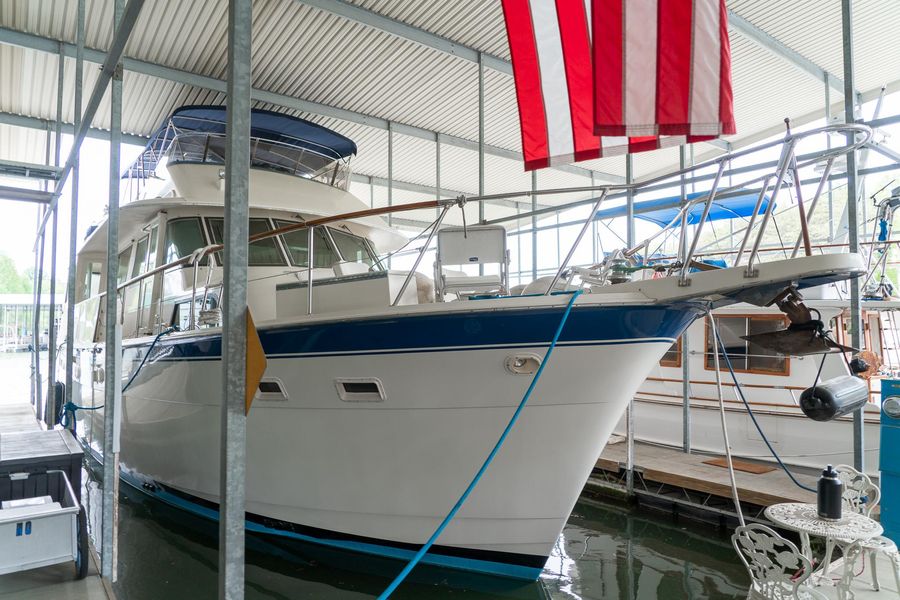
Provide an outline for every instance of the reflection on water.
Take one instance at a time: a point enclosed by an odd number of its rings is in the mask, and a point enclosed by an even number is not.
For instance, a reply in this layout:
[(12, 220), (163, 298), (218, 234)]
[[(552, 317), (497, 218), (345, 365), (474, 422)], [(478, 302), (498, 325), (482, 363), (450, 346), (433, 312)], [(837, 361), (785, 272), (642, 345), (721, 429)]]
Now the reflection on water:
[[(556, 599), (735, 599), (746, 597), (747, 578), (725, 534), (707, 526), (675, 523), (673, 519), (586, 500), (578, 503), (538, 582), (526, 583), (420, 567), (392, 597), (399, 599), (436, 598), (541, 600)], [(115, 588), (120, 597), (130, 600), (215, 598), (217, 587), (217, 525), (186, 514), (123, 484), (120, 508), (119, 580)], [(246, 579), (248, 599), (342, 598), (372, 598), (382, 591), (402, 565), (394, 561), (334, 551), (292, 540), (248, 536)], [(93, 473), (87, 479), (89, 502), (99, 510), (100, 488)]]
[(667, 517), (584, 500), (577, 504), (545, 568), (541, 579), (551, 598), (644, 600), (649, 599), (728, 599), (745, 598), (749, 580), (732, 547), (728, 535), (708, 526), (690, 522), (680, 524)]

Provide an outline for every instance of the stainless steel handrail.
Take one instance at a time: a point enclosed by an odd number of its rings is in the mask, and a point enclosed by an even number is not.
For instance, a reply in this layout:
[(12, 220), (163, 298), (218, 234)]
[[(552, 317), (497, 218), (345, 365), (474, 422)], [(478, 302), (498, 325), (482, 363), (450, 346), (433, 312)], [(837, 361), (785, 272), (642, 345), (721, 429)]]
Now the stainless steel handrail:
[[(251, 145), (250, 164), (281, 172), (288, 172), (293, 175), (322, 182), (333, 187), (346, 190), (350, 179), (350, 167), (349, 160), (314, 150), (307, 147), (252, 136), (250, 140)], [(194, 163), (224, 165), (224, 156), (211, 152), (211, 140), (225, 140), (225, 134), (216, 133), (186, 132), (175, 136), (165, 149), (163, 156), (167, 156), (170, 164)], [(272, 157), (283, 159), (274, 161)]]
[[(648, 248), (651, 241), (683, 219), (694, 206), (703, 203), (704, 209), (688, 251), (680, 262), (679, 285), (688, 285), (691, 262), (695, 254), (703, 224), (708, 216), (712, 204), (718, 195), (761, 181), (763, 185), (755, 210), (738, 254), (737, 265), (745, 250), (761, 203), (773, 177), (776, 181), (748, 260), (746, 277), (755, 276), (754, 264), (757, 260), (765, 230), (772, 216), (779, 190), (784, 186), (786, 173), (825, 160), (827, 166), (809, 210), (810, 216), (821, 193), (822, 182), (827, 181), (834, 159), (858, 148), (872, 140), (873, 131), (863, 124), (836, 124), (798, 133), (791, 133), (783, 139), (728, 154), (670, 173), (632, 184), (613, 184), (572, 188), (560, 188), (443, 199), (363, 210), (296, 223), (250, 236), (249, 243), (304, 229), (308, 230), (307, 298), (308, 302), (307, 313), (312, 315), (314, 228), (328, 223), (426, 208), (443, 208), (442, 213), (406, 277), (399, 293), (391, 304), (396, 307), (409, 284), (442, 220), (452, 206), (473, 202), (521, 197), (591, 192), (600, 193), (561, 265), (557, 270), (545, 294), (550, 294), (563, 274), (601, 204), (615, 191), (635, 192), (663, 181), (715, 165), (717, 169), (711, 190), (704, 196), (684, 203), (670, 223), (660, 231), (623, 252), (626, 257), (634, 256), (642, 248)], [(783, 144), (783, 150), (774, 175), (769, 173), (723, 190), (719, 188), (725, 164), (734, 159)], [(143, 279), (191, 263), (195, 269), (191, 302), (190, 327), (197, 327), (194, 316), (197, 291), (197, 269), (203, 257), (223, 249), (223, 244), (215, 244), (196, 250), (191, 254), (159, 266), (120, 284), (116, 289), (121, 293), (127, 287)], [(857, 138), (853, 142), (808, 155), (799, 164), (793, 159), (798, 141), (817, 134), (840, 133), (855, 133)]]

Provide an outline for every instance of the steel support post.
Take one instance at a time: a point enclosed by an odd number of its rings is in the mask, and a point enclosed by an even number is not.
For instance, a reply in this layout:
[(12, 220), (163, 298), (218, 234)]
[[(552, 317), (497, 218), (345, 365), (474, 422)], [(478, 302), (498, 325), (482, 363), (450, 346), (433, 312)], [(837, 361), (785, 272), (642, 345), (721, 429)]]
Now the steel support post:
[[(122, 70), (120, 61), (111, 80), (110, 99), (110, 143), (108, 211), (107, 218), (107, 244), (104, 343), (105, 341), (104, 366), (106, 384), (104, 388), (103, 471), (101, 546), (101, 576), (113, 583), (117, 577), (117, 553), (119, 470), (119, 452), (120, 414), (122, 397), (121, 382), (121, 361), (122, 357), (120, 315), (118, 304), (117, 278), (119, 265), (119, 206), (122, 100)], [(114, 31), (120, 22), (125, 0), (114, 0)]]
[(245, 535), (246, 415), (245, 411), (247, 326), (247, 282), (249, 219), (250, 108), (251, 66), (251, 3), (244, 0), (229, 0), (228, 44), (227, 137), (225, 194), (224, 303), (222, 357), (223, 380), (221, 420), (219, 556), (219, 597), (228, 600), (242, 600), (244, 596)]
[[(592, 231), (592, 260), (593, 264), (599, 263), (598, 246), (598, 224), (596, 219), (596, 215), (591, 215)], [(595, 176), (592, 170), (590, 177), (592, 187), (595, 187)]]
[[(689, 333), (687, 329), (681, 336), (682, 393), (683, 409), (682, 413), (683, 423), (682, 431), (683, 452), (691, 453), (691, 421), (690, 398), (691, 393), (690, 378), (690, 364)], [(688, 251), (686, 246), (687, 238), (687, 211), (682, 217), (681, 227), (682, 233), (679, 239), (678, 255), (683, 259)], [(687, 202), (686, 196), (687, 192), (685, 176), (683, 173), (680, 177), (680, 196), (683, 204)], [(687, 165), (686, 147), (682, 144), (679, 149), (680, 169), (684, 170)]]
[[(625, 413), (626, 421), (626, 491), (629, 496), (634, 495), (634, 401), (632, 396), (629, 400)], [(634, 191), (629, 187), (626, 198), (626, 244), (629, 249), (633, 247), (635, 241), (634, 218)], [(626, 184), (631, 185), (633, 181), (633, 159), (631, 154), (626, 154), (625, 158), (626, 174)]]
[[(842, 0), (842, 22), (845, 120), (847, 124), (855, 122), (854, 63), (852, 17), (852, 0)], [(849, 237), (849, 253), (859, 253), (859, 224), (857, 216), (858, 200), (857, 154), (855, 150), (847, 153), (847, 205)], [(859, 279), (850, 279), (849, 283), (850, 287), (850, 325), (851, 347), (862, 348), (861, 292)], [(864, 407), (853, 414), (853, 444), (854, 466), (858, 471), (864, 471), (865, 464), (864, 447), (863, 414)], [(854, 137), (852, 133), (848, 135), (848, 143), (853, 143)]]
[[(833, 219), (834, 219), (833, 200), (833, 185), (830, 177), (827, 182), (828, 198), (828, 229), (829, 233), (828, 238), (829, 243), (833, 242), (835, 233)], [(832, 119), (831, 106), (831, 87), (828, 74), (826, 72), (825, 77), (825, 93), (824, 97), (825, 103), (825, 119), (826, 125), (830, 124)], [(826, 134), (826, 149), (831, 150), (831, 137)]]
[[(538, 256), (537, 245), (538, 240), (537, 231), (537, 216), (534, 214), (537, 209), (537, 196), (533, 194), (531, 198), (532, 206), (531, 224), (532, 228), (531, 232), (532, 246), (532, 278), (533, 280), (537, 279), (537, 260)], [(532, 192), (536, 192), (538, 188), (537, 179), (537, 170), (532, 170), (531, 184)]]
[[(79, 160), (80, 146), (75, 146), (70, 157), (72, 168), (72, 176), (69, 245), (69, 254), (66, 299), (66, 348), (65, 399), (67, 403), (73, 401), (74, 333), (74, 321), (77, 243), (77, 220), (79, 189)], [(78, 0), (76, 22), (76, 56), (74, 94), (74, 128), (76, 132), (81, 128), (84, 54), (85, 0)], [(55, 206), (51, 204), (50, 210), (55, 210)]]
[[(40, 234), (38, 247), (35, 251), (34, 274), (32, 296), (33, 301), (31, 358), (32, 362), (32, 384), (30, 392), (30, 399), (37, 415), (41, 414), (42, 408), (40, 398), (41, 383), (40, 379), (39, 332), (41, 281), (45, 243), (45, 236)], [(37, 225), (39, 226), (44, 207), (37, 206)]]
[[(387, 200), (388, 206), (393, 206), (393, 122), (388, 122), (388, 159), (387, 194)], [(387, 217), (388, 227), (392, 226), (392, 214), (388, 212)], [(388, 266), (390, 269), (390, 257), (388, 260)]]
[[(56, 374), (57, 334), (56, 311), (57, 244), (58, 230), (58, 206), (51, 209), (51, 237), (49, 299), (50, 309), (48, 323), (48, 379), (47, 402), (48, 407), (46, 419), (49, 428), (54, 421), (57, 414), (55, 388)], [(59, 166), (61, 156), (62, 130), (62, 93), (64, 85), (64, 55), (61, 41), (59, 47), (56, 97), (56, 119), (54, 137), (54, 166)]]
[[(483, 53), (479, 52), (478, 55), (478, 194), (482, 197), (485, 193), (485, 102), (484, 71), (485, 69)], [(478, 202), (478, 223), (481, 224), (485, 221), (485, 202)], [(484, 275), (484, 265), (479, 263), (479, 275)]]
[[(441, 147), (440, 134), (435, 133), (435, 196), (438, 200), (442, 198), (441, 191)], [(435, 209), (436, 218), (440, 217), (441, 210), (438, 206)]]

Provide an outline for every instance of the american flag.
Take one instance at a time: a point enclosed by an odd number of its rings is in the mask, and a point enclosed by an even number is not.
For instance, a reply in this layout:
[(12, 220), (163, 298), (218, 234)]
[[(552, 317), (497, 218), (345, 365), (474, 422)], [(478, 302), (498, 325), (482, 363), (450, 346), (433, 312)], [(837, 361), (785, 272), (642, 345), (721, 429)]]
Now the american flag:
[(734, 132), (726, 0), (502, 0), (519, 107), (525, 168), (531, 170), (565, 163), (707, 140)]

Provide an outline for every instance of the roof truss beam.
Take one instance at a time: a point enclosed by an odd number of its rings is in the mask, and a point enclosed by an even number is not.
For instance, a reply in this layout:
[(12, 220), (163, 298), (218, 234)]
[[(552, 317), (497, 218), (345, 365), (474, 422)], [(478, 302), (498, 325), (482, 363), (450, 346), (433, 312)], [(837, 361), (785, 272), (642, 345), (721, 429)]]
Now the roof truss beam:
[(50, 192), (31, 189), (7, 186), (0, 186), (0, 200), (27, 202), (33, 203), (48, 204), (53, 200), (54, 194)]
[[(451, 135), (430, 131), (423, 128), (399, 123), (390, 123), (386, 119), (254, 88), (251, 88), (251, 100), (273, 104), (307, 113), (328, 117), (384, 130), (392, 129), (395, 133), (432, 141), (439, 139), (440, 143), (475, 151), (479, 149), (478, 142)], [(226, 81), (168, 67), (155, 63), (123, 57), (123, 69), (187, 85), (225, 93)], [(75, 45), (45, 37), (6, 28), (0, 28), (0, 42), (33, 50), (56, 54), (62, 51), (65, 56), (75, 57)], [(522, 153), (492, 145), (484, 145), (485, 153), (491, 155), (518, 161), (522, 160)], [(96, 49), (84, 48), (84, 61), (101, 64), (106, 60), (106, 53)], [(571, 165), (560, 165), (554, 169), (586, 177), (591, 175), (591, 170)], [(593, 171), (597, 178), (612, 183), (624, 182), (624, 177), (608, 173)]]
[[(728, 18), (729, 26), (764, 49), (780, 57), (801, 70), (806, 72), (822, 82), (829, 85), (836, 90), (843, 93), (843, 80), (836, 75), (832, 74), (809, 59), (742, 17), (728, 9)], [(860, 94), (858, 90), (855, 92), (858, 98)]]
[(57, 180), (60, 176), (61, 168), (47, 165), (4, 160), (0, 160), (0, 176), (53, 181)]

